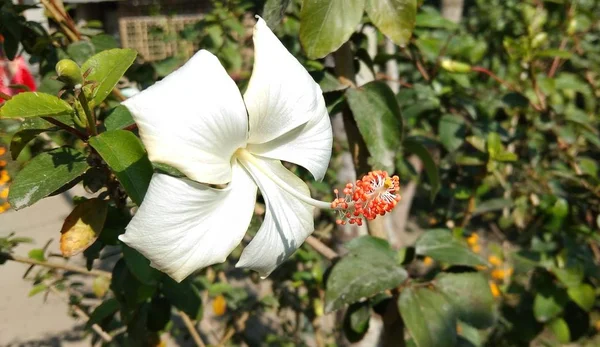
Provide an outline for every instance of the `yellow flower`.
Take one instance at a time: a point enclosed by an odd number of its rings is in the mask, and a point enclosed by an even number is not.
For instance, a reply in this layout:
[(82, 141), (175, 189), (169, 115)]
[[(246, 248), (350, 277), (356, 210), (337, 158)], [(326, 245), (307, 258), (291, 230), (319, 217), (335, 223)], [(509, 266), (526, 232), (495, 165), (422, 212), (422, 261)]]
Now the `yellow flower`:
[(225, 314), (227, 306), (226, 300), (223, 295), (218, 295), (214, 300), (212, 304), (213, 310), (216, 316), (221, 316)]
[(429, 266), (433, 264), (433, 260), (432, 258), (427, 256), (423, 260), (423, 262), (425, 266)]
[(0, 191), (0, 198), (3, 199), (7, 199), (9, 192), (9, 188), (5, 188)]
[(471, 247), (472, 251), (475, 253), (480, 253), (481, 249), (481, 246), (477, 245), (475, 245)]
[(5, 160), (0, 160), (0, 167), (4, 167), (8, 164), (7, 163)]
[(498, 257), (494, 255), (492, 255), (488, 257), (488, 262), (494, 266), (499, 267), (503, 263), (501, 259)]
[(0, 156), (4, 155), (6, 152), (6, 148), (4, 147), (0, 147)]
[(0, 204), (0, 213), (2, 213), (8, 210), (9, 208), (10, 210), (10, 204), (8, 202), (4, 202), (1, 206)]
[(499, 280), (504, 280), (512, 275), (513, 271), (513, 269), (509, 267), (510, 268), (502, 269), (497, 269), (493, 271), (492, 272), (491, 274), (492, 278)]
[(499, 297), (501, 294), (501, 292), (498, 286), (495, 282), (491, 281), (489, 281), (490, 290), (494, 297)]
[(479, 238), (477, 234), (474, 233), (467, 238), (467, 242), (469, 246), (473, 246), (477, 245), (478, 239)]

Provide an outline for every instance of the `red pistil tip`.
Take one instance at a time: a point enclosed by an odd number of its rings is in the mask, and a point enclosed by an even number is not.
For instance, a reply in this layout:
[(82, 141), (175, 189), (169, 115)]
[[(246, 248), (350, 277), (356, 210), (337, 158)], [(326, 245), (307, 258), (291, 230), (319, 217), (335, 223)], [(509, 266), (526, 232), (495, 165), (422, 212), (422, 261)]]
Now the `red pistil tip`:
[(399, 177), (395, 175), (390, 177), (386, 171), (371, 171), (360, 180), (358, 180), (353, 184), (348, 182), (342, 192), (344, 196), (340, 198), (338, 189), (334, 189), (336, 197), (331, 204), (332, 208), (338, 210), (340, 218), (336, 220), (337, 225), (353, 224), (362, 225), (363, 219), (372, 220), (378, 216), (382, 216), (393, 209), (401, 199), (399, 192), (400, 188), (399, 181)]

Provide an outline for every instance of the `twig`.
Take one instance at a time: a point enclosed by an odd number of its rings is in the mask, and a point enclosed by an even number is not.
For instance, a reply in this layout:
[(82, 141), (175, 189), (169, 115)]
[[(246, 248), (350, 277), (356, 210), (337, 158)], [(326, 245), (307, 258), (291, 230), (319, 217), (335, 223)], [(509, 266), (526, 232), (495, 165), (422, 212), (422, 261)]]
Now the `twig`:
[(329, 260), (332, 260), (339, 257), (339, 256), (334, 250), (330, 248), (318, 239), (310, 235), (306, 240), (305, 242), (311, 246), (313, 248), (319, 253)]
[[(91, 318), (79, 307), (76, 305), (69, 303), (68, 299), (65, 299), (63, 295), (57, 290), (52, 286), (48, 286), (50, 291), (58, 296), (70, 306), (78, 317), (87, 321)], [(97, 324), (92, 324), (91, 327), (105, 342), (111, 342), (113, 337), (106, 332)]]
[(76, 136), (82, 140), (85, 141), (87, 140), (88, 136), (85, 134), (76, 129), (69, 126), (51, 117), (40, 117), (43, 119), (52, 124), (57, 126), (62, 129)]
[(4, 252), (0, 252), (0, 258), (26, 264), (36, 265), (68, 271), (74, 272), (86, 275), (99, 276), (112, 277), (111, 273), (106, 271), (97, 269), (87, 270), (86, 268), (74, 265), (66, 264), (61, 264), (49, 262), (39, 261), (25, 257), (14, 255)]
[[(553, 78), (560, 65), (561, 61), (561, 57), (556, 56), (554, 59), (550, 69), (548, 73), (548, 77)], [(559, 50), (564, 50), (568, 41), (568, 38), (563, 38), (560, 45)]]
[(206, 347), (194, 325), (193, 321), (190, 318), (186, 313), (182, 311), (178, 311), (178, 313), (182, 319), (184, 324), (188, 330), (190, 334), (196, 345), (202, 347)]

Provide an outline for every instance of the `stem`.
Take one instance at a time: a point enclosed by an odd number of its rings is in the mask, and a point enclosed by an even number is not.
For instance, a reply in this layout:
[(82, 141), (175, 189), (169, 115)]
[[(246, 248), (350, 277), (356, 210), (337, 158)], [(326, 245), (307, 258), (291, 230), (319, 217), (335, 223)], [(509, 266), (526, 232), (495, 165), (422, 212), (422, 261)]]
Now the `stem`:
[(184, 324), (188, 330), (192, 338), (197, 346), (202, 347), (206, 347), (195, 327), (193, 322), (190, 318), (186, 313), (182, 311), (178, 311), (178, 313), (182, 319)]
[(74, 265), (66, 264), (61, 264), (49, 262), (39, 261), (25, 257), (14, 255), (4, 252), (0, 252), (0, 259), (4, 259), (26, 264), (43, 266), (45, 267), (59, 269), (78, 273), (86, 275), (111, 277), (112, 273), (102, 270), (93, 269), (88, 271), (86, 268)]
[(84, 92), (82, 88), (79, 92), (78, 99), (85, 113), (88, 125), (88, 129), (89, 133), (93, 136), (97, 135), (96, 121), (94, 115), (91, 110)]
[[(53, 293), (60, 297), (70, 306), (78, 317), (83, 319), (89, 321), (90, 318), (79, 306), (69, 303), (68, 299), (65, 299), (58, 290), (57, 290), (52, 286), (48, 286), (49, 290)], [(97, 324), (92, 324), (91, 328), (106, 342), (111, 342), (113, 337), (106, 332)]]
[(322, 209), (332, 209), (331, 203), (318, 200), (314, 199), (309, 196), (304, 195), (299, 192), (291, 187), (279, 177), (272, 173), (270, 169), (266, 167), (249, 152), (244, 149), (239, 149), (236, 153), (238, 158), (241, 159), (242, 163), (250, 164), (258, 169), (262, 173), (264, 174), (276, 184), (285, 191), (299, 200), (308, 204), (316, 207)]
[(314, 236), (311, 235), (304, 241), (312, 247), (319, 253), (329, 260), (332, 260), (339, 257), (339, 255), (333, 250), (326, 245)]
[(76, 136), (81, 139), (81, 140), (86, 141), (88, 137), (86, 134), (84, 134), (76, 129), (69, 126), (51, 117), (40, 117), (43, 119), (52, 124), (57, 126), (62, 129)]
[(66, 14), (62, 13), (57, 7), (54, 1), (45, 0), (41, 0), (41, 2), (44, 6), (50, 13), (62, 29), (65, 34), (71, 42), (76, 42), (80, 39), (78, 35), (77, 30), (69, 21), (70, 18), (67, 18)]

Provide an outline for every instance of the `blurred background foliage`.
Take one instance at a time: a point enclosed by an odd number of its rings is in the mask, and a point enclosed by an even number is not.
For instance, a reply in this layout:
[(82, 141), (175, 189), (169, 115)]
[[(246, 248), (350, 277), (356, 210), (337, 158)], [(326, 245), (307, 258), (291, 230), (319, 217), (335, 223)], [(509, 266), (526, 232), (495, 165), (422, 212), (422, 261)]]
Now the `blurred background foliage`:
[[(224, 264), (215, 265), (178, 284), (149, 267), (145, 258), (116, 240), (130, 219), (136, 200), (120, 177), (110, 177), (111, 161), (90, 150), (85, 139), (38, 118), (1, 119), (0, 204), (9, 199), (1, 187), (49, 149), (67, 145), (84, 154), (90, 168), (77, 178), (89, 193), (109, 197), (101, 232), (83, 253), (89, 269), (107, 260), (112, 271), (95, 274), (91, 292), (58, 268), (37, 266), (31, 295), (52, 291), (67, 292), (71, 303), (87, 313), (96, 341), (117, 345), (159, 345), (163, 333), (197, 341), (196, 327), (207, 344), (294, 345), (479, 346), (553, 346), (567, 343), (591, 347), (600, 344), (600, 246), (599, 114), (600, 80), (600, 2), (593, 0), (474, 0), (468, 1), (338, 0), (213, 1), (203, 18), (174, 34), (157, 27), (147, 33), (155, 38), (208, 50), (216, 54), (243, 91), (251, 72), (253, 14), (261, 14), (291, 53), (302, 62), (322, 88), (334, 126), (334, 155), (325, 182), (312, 182), (304, 170), (289, 166), (309, 182), (314, 197), (333, 201), (332, 190), (372, 169), (385, 169), (401, 176), (403, 199), (395, 212), (364, 228), (334, 225), (335, 214), (322, 210), (316, 221), (316, 244), (305, 245), (266, 280), (233, 267), (242, 247)], [(69, 58), (80, 64), (120, 44), (94, 23), (76, 23), (55, 6), (59, 1), (42, 1), (53, 24), (50, 32), (20, 15), (27, 8), (0, 1), (0, 32), (4, 37), (3, 51), (9, 60), (26, 51), (30, 63), (39, 67), (39, 91), (55, 95), (65, 86), (54, 78), (57, 60)], [(118, 106), (132, 89), (143, 89), (181, 66), (189, 56), (184, 49), (160, 61), (147, 61), (140, 54), (107, 98), (94, 106), (100, 131), (136, 130), (126, 108)], [(14, 235), (0, 235), (0, 260), (50, 262), (44, 249), (34, 250), (25, 258), (11, 252), (18, 243), (29, 241)], [(100, 297), (101, 305), (87, 305), (84, 297)], [(95, 199), (77, 198), (76, 205), (98, 203)], [(64, 124), (84, 133), (85, 127), (65, 120)], [(176, 175), (170, 168), (154, 165), (154, 169)], [(250, 236), (257, 231), (258, 219), (251, 225)], [(109, 342), (98, 330), (109, 333)], [(325, 2), (331, 11), (322, 11)]]

